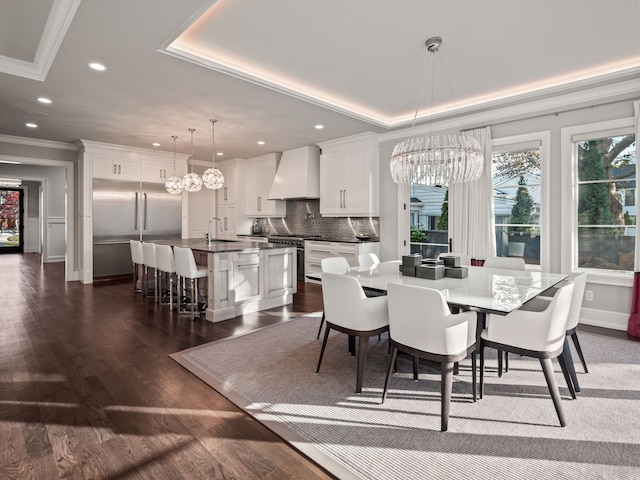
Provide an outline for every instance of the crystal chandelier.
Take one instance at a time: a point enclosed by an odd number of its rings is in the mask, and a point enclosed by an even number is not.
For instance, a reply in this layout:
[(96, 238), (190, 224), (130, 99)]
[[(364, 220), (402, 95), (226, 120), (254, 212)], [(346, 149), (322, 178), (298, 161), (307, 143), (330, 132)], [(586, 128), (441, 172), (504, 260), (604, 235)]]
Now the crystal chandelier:
[(165, 185), (166, 190), (170, 193), (176, 195), (181, 193), (183, 189), (183, 184), (182, 179), (176, 176), (176, 139), (179, 137), (175, 136), (172, 136), (174, 145), (174, 157), (173, 170), (174, 168), (173, 176), (166, 180)]
[(188, 192), (196, 192), (200, 190), (202, 186), (202, 180), (198, 174), (193, 171), (193, 163), (194, 159), (193, 146), (193, 132), (196, 130), (193, 128), (189, 128), (191, 135), (191, 171), (183, 177), (183, 181), (184, 189)]
[[(419, 101), (416, 110), (409, 137), (396, 145), (393, 150), (390, 163), (390, 170), (393, 181), (398, 184), (441, 185), (445, 186), (451, 183), (469, 182), (478, 179), (482, 174), (484, 159), (481, 146), (476, 139), (466, 134), (456, 135), (430, 136), (415, 138), (411, 137), (418, 113)], [(442, 37), (431, 37), (426, 42), (426, 49), (433, 54), (437, 53), (442, 45)], [(434, 64), (432, 55), (428, 66)], [(432, 86), (433, 84), (433, 68), (432, 70)], [(428, 76), (428, 67), (425, 85)]]
[(212, 167), (206, 170), (202, 176), (202, 181), (206, 188), (211, 189), (220, 189), (224, 184), (224, 177), (223, 173), (219, 170), (215, 168), (215, 150), (214, 135), (215, 123), (218, 121), (214, 119), (210, 119), (212, 126)]

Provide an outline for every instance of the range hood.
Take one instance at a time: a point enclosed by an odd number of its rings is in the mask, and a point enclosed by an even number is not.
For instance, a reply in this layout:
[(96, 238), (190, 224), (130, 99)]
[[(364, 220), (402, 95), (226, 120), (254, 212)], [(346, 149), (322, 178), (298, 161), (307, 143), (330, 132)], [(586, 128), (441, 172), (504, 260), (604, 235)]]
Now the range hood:
[(320, 175), (320, 148), (314, 145), (283, 152), (279, 163), (271, 190), (268, 197), (269, 200), (293, 199), (318, 199), (320, 195), (319, 181)]

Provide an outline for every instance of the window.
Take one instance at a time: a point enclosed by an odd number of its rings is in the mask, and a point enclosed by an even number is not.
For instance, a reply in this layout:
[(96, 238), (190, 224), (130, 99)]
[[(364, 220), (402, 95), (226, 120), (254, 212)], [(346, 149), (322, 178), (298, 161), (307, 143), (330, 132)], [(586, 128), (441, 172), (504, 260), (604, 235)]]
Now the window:
[(534, 142), (529, 146), (508, 145), (494, 150), (492, 158), (496, 245), (496, 256), (522, 257), (529, 265), (540, 265), (541, 253), (541, 229), (540, 225), (542, 192), (541, 187), (541, 151), (540, 142)]
[(448, 252), (448, 191), (446, 187), (436, 186), (411, 185), (410, 190), (410, 230), (411, 253), (419, 253), (425, 258), (435, 258), (441, 253)]
[(573, 139), (576, 162), (577, 194), (576, 214), (577, 224), (577, 238), (574, 239), (578, 254), (577, 267), (610, 270), (633, 271), (636, 234), (636, 148), (635, 135), (629, 130), (622, 129), (617, 132), (596, 133), (588, 135), (575, 135)]

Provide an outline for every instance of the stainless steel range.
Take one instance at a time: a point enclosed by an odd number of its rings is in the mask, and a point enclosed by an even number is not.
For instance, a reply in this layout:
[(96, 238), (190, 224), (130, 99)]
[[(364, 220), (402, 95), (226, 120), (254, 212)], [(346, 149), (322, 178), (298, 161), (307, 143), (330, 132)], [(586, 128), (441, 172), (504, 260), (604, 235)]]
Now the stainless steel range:
[(324, 238), (319, 235), (299, 235), (293, 234), (291, 235), (273, 235), (268, 237), (269, 244), (271, 243), (293, 247), (297, 248), (297, 279), (303, 281), (304, 281), (304, 265), (305, 261), (304, 252), (304, 240), (311, 239)]

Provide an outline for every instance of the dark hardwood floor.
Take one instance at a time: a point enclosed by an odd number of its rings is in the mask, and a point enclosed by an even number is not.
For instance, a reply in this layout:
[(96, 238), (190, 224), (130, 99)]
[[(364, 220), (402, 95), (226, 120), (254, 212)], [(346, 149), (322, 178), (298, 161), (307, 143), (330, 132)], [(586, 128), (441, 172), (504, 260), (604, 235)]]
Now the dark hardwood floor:
[(64, 281), (63, 264), (41, 265), (39, 254), (0, 255), (0, 358), (0, 479), (243, 479), (323, 479), (332, 477), (168, 357), (170, 353), (322, 309), (321, 287), (300, 283), (294, 304), (214, 324), (202, 319), (193, 321), (134, 293), (129, 279), (91, 284)]

